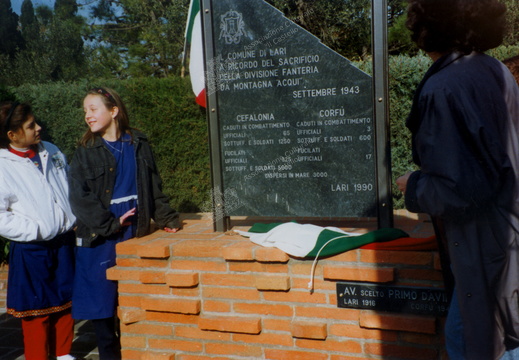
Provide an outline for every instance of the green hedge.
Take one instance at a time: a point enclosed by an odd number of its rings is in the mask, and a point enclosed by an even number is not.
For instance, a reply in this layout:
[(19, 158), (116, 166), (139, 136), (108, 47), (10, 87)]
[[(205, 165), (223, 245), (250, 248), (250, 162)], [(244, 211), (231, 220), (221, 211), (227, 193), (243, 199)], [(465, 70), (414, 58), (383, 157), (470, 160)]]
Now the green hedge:
[(204, 111), (194, 101), (190, 84), (188, 79), (176, 78), (156, 79), (152, 77), (130, 80), (110, 80), (93, 83), (82, 82), (74, 83), (56, 83), (22, 86), (12, 90), (19, 100), (29, 102), (33, 107), (34, 112), (44, 131), (44, 138), (58, 145), (70, 160), (79, 139), (86, 129), (82, 104), (83, 97), (88, 89), (99, 86), (106, 86), (114, 89), (120, 94), (128, 109), (131, 125), (143, 131), (149, 136), (164, 183), (164, 191), (170, 197), (172, 206), (182, 212), (195, 212), (206, 199), (210, 191), (210, 178), (207, 128)]
[[(173, 77), (164, 79), (147, 78), (124, 80), (109, 80), (92, 83), (85, 81), (73, 83), (53, 83), (33, 85), (26, 85), (16, 88), (0, 87), (0, 100), (16, 98), (21, 101), (26, 101), (32, 104), (36, 117), (44, 128), (44, 138), (58, 145), (69, 158), (72, 156), (78, 140), (86, 128), (83, 118), (82, 101), (87, 89), (98, 86), (108, 86), (119, 92), (128, 107), (131, 125), (142, 130), (149, 135), (155, 153), (158, 166), (164, 181), (164, 191), (170, 197), (172, 206), (181, 212), (194, 212), (203, 210), (210, 199), (210, 163), (207, 127), (204, 109), (196, 105), (188, 78)], [(414, 90), (432, 62), (425, 54), (413, 57), (403, 56), (394, 56), (389, 59), (390, 112), (392, 171), (393, 179), (416, 168), (411, 160), (410, 147), (410, 135), (405, 125), (405, 120), (410, 109)], [(519, 54), (519, 47), (501, 47), (492, 51), (492, 55), (501, 60)], [(404, 207), (401, 193), (393, 185), (393, 205), (395, 209)], [(354, 64), (366, 72), (371, 74), (371, 62)], [(6, 248), (0, 238), (0, 264), (5, 258)]]

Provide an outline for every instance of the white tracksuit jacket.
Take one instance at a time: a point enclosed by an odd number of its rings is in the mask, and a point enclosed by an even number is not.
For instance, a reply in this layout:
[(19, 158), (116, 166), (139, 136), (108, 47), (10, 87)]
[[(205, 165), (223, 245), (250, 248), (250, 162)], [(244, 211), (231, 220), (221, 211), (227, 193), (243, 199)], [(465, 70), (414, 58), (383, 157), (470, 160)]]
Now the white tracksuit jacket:
[(75, 218), (71, 210), (68, 199), (68, 187), (67, 176), (68, 166), (64, 154), (53, 144), (43, 141), (39, 146), (39, 153), (44, 171), (43, 174), (30, 159), (18, 156), (5, 149), (0, 149), (0, 235), (13, 241), (24, 242), (38, 240), (51, 240), (56, 236), (70, 230), (74, 226)]

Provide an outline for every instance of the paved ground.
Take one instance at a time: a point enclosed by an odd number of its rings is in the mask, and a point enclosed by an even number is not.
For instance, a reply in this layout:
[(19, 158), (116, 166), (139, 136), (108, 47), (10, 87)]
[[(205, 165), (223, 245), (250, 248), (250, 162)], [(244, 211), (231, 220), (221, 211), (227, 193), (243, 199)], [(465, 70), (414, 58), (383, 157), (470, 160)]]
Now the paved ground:
[[(20, 320), (13, 317), (7, 314), (0, 314), (0, 360), (24, 360), (23, 349), (23, 341)], [(72, 349), (72, 355), (89, 360), (99, 360), (97, 349), (95, 343), (95, 337), (90, 322), (82, 321), (75, 324), (75, 337)]]

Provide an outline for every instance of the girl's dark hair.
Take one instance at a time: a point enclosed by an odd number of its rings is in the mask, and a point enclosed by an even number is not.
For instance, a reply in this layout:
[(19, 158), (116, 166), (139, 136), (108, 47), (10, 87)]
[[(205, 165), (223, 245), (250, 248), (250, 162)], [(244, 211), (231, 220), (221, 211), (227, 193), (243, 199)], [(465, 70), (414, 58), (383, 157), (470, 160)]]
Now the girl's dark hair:
[(474, 51), (485, 51), (498, 46), (502, 43), (506, 30), (505, 20), (506, 6), (497, 0), (409, 0), (408, 9), (408, 17), (406, 23), (407, 28), (412, 32), (411, 38), (419, 48), (427, 52), (445, 52), (458, 51), (466, 55)]
[(8, 148), (10, 141), (7, 134), (10, 131), (16, 132), (20, 129), (22, 129), (23, 125), (33, 114), (31, 106), (28, 104), (8, 101), (0, 103), (0, 148)]
[[(94, 95), (99, 96), (102, 100), (103, 104), (111, 111), (113, 107), (117, 107), (119, 111), (115, 118), (117, 123), (118, 129), (121, 135), (125, 133), (131, 134), (130, 132), (131, 128), (129, 124), (129, 120), (128, 113), (124, 104), (119, 94), (114, 90), (109, 88), (103, 87), (97, 87), (99, 88), (94, 88), (88, 91), (85, 97), (89, 95)], [(93, 143), (94, 139), (98, 135), (91, 132), (89, 127), (80, 141), (80, 145), (85, 146), (90, 143)]]

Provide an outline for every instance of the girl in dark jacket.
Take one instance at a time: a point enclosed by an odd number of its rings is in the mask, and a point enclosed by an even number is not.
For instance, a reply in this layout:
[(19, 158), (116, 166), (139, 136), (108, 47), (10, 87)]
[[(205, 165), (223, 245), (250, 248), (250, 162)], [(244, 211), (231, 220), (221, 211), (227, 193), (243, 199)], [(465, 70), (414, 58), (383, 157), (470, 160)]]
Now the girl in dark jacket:
[(118, 94), (113, 90), (105, 88), (97, 88), (88, 92), (84, 100), (85, 120), (88, 127), (72, 160), (70, 172), (70, 200), (72, 209), (77, 218), (76, 274), (74, 283), (72, 315), (76, 319), (90, 319), (93, 323), (101, 360), (114, 360), (121, 359), (120, 343), (117, 331), (116, 311), (117, 301), (117, 282), (106, 280), (106, 270), (115, 265), (116, 254), (115, 249), (117, 243), (137, 236), (144, 236), (150, 232), (150, 221), (152, 217), (158, 226), (169, 232), (176, 232), (180, 227), (179, 214), (169, 206), (168, 200), (161, 190), (161, 180), (146, 136), (130, 127), (126, 109)]
[(445, 330), (447, 351), (450, 359), (487, 360), (513, 356), (519, 349), (519, 88), (510, 72), (502, 63), (482, 52), (500, 45), (504, 35), (505, 7), (498, 0), (409, 0), (407, 25), (416, 44), (429, 54), (434, 61), (418, 88), (407, 124), (412, 134), (413, 160), (421, 169), (396, 179), (400, 190), (404, 191), (406, 206), (410, 211), (428, 213), (433, 218), (438, 237), (445, 246), (450, 263), (444, 270), (452, 269), (454, 288)]

